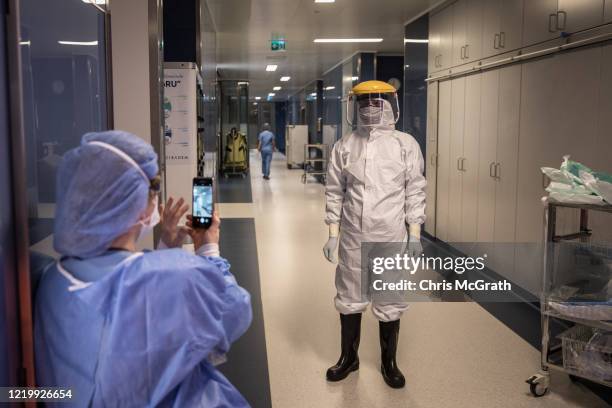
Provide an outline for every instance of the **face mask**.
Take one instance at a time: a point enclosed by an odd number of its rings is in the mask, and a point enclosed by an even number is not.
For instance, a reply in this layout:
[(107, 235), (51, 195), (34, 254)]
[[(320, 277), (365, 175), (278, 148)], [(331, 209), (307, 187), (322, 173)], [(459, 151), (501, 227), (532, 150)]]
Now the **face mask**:
[(140, 220), (139, 223), (141, 226), (141, 228), (137, 238), (137, 241), (150, 234), (153, 230), (156, 225), (160, 222), (161, 218), (159, 213), (158, 202), (158, 197), (156, 196), (154, 200), (154, 209), (152, 214), (145, 220)]

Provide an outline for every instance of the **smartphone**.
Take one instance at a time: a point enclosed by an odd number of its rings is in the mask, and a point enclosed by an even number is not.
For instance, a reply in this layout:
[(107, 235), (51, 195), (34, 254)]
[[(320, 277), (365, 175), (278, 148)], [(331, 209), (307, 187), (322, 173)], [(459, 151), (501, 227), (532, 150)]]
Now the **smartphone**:
[(214, 211), (213, 188), (213, 178), (194, 178), (193, 183), (192, 220), (193, 228), (207, 228), (211, 226)]

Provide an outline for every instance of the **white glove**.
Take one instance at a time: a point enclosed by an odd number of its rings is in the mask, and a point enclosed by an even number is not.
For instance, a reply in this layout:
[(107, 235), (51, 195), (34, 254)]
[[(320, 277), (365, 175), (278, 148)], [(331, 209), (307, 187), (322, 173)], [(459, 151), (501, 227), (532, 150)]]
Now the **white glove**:
[(335, 253), (338, 243), (338, 237), (329, 237), (329, 238), (323, 249), (324, 256), (325, 256), (328, 261), (332, 263), (336, 263), (336, 258)]
[(335, 251), (338, 245), (339, 225), (337, 224), (329, 224), (329, 238), (323, 249), (324, 256), (328, 261), (332, 263), (336, 263)]
[(421, 226), (418, 224), (411, 224), (409, 227), (409, 239), (408, 244), (406, 250), (406, 254), (411, 258), (420, 256), (423, 252), (423, 248), (421, 243), (420, 234), (420, 230)]

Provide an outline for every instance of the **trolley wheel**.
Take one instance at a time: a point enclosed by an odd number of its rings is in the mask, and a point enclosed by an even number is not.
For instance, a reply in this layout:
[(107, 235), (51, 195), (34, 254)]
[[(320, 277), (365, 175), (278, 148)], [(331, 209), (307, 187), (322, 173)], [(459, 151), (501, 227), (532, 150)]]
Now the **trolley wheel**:
[(534, 397), (540, 397), (544, 396), (547, 392), (548, 388), (541, 384), (533, 383), (534, 384), (530, 384), (530, 391)]
[(549, 384), (549, 379), (548, 374), (540, 374), (533, 375), (533, 376), (526, 380), (530, 387), (531, 394), (535, 397), (542, 397), (547, 393)]

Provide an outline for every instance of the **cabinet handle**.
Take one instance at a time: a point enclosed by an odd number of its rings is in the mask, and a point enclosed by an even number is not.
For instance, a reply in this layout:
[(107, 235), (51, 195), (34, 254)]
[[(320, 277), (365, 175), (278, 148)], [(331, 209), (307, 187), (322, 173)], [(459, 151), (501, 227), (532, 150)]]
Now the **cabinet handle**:
[(463, 45), (460, 49), (460, 59), (462, 59), (463, 61), (464, 57), (465, 45), (464, 47)]
[(466, 45), (465, 46), (465, 59), (469, 59), (469, 44), (468, 44)]
[(461, 158), (461, 169), (459, 170), (464, 171), (466, 171), (465, 166), (465, 164), (466, 158)]
[(495, 166), (495, 162), (492, 162), (490, 163), (489, 174), (491, 178), (495, 178), (494, 168)]
[(504, 31), (500, 32), (500, 36), (499, 47), (501, 48), (505, 48), (505, 38), (506, 36)]
[[(566, 29), (567, 14), (565, 11), (561, 10), (557, 12), (557, 20), (556, 27), (558, 31), (562, 31)], [(559, 16), (563, 16), (563, 24), (560, 24), (561, 18), (560, 20)]]
[(461, 162), (462, 158), (460, 156), (457, 160), (457, 170), (459, 171), (463, 170), (461, 168)]
[(501, 179), (501, 164), (499, 163), (498, 162), (495, 166), (495, 178), (499, 180)]
[(494, 36), (494, 49), (498, 49), (499, 48), (498, 43), (500, 38), (500, 34), (498, 33), (497, 32)]
[[(549, 15), (549, 32), (553, 33), (557, 31), (557, 27), (558, 21), (557, 23), (558, 17), (559, 16), (555, 13)], [(553, 23), (554, 20), (554, 25)]]
[(441, 53), (439, 56), (439, 67), (442, 68), (443, 66), (442, 59), (443, 55)]

